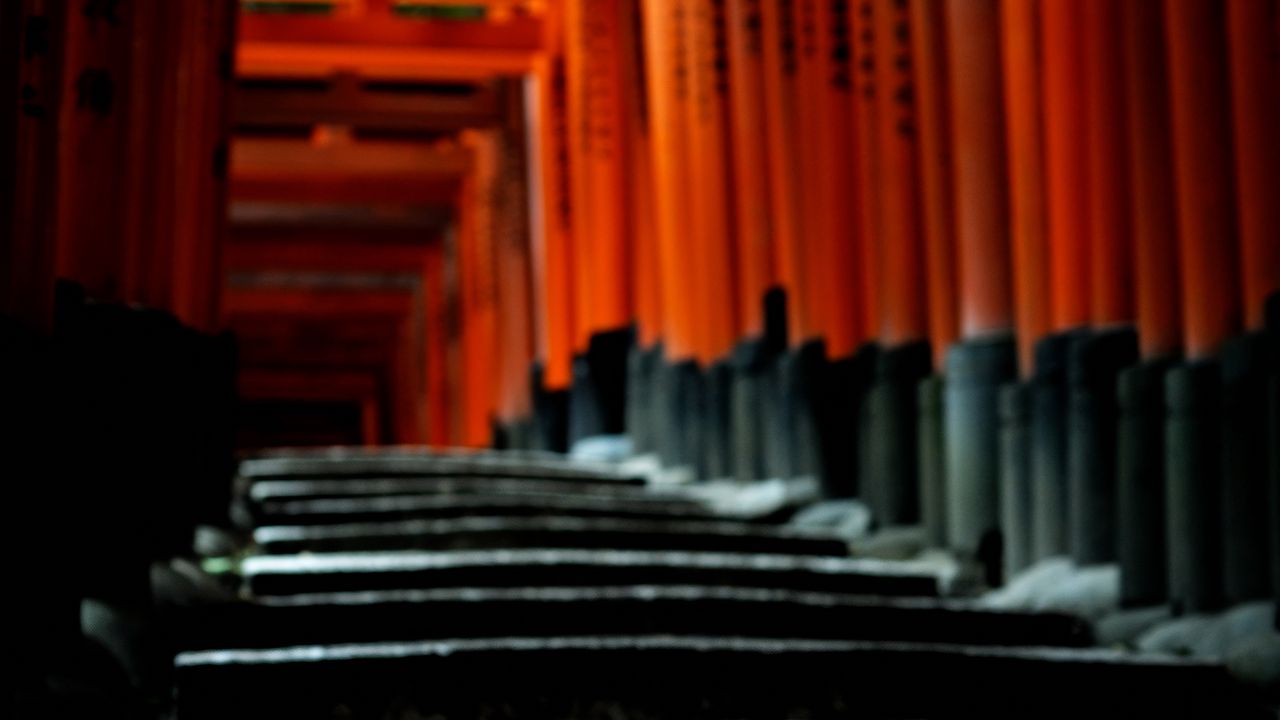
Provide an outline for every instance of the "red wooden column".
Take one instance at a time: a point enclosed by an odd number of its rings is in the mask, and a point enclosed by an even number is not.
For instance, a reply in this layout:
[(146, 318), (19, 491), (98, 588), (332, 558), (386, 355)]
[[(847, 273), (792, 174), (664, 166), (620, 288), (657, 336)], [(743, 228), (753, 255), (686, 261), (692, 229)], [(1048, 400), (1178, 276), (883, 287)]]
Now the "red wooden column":
[(591, 334), (599, 327), (596, 315), (596, 278), (594, 272), (593, 208), (588, 197), (589, 172), (584, 127), (587, 111), (585, 106), (587, 94), (582, 87), (587, 63), (582, 36), (582, 0), (566, 0), (562, 5), (563, 15), (566, 123), (565, 136), (570, 198), (570, 218), (575, 308), (572, 349), (574, 355), (586, 352)]
[(535, 68), (536, 109), (529, 137), (536, 143), (539, 182), (535, 186), (539, 191), (538, 218), (533, 224), (535, 308), (537, 323), (537, 354), (543, 365), (543, 384), (549, 390), (564, 390), (571, 384), (571, 363), (577, 322), (572, 240), (572, 194), (567, 136), (567, 100), (564, 58), (553, 51)]
[(658, 236), (659, 224), (656, 214), (656, 192), (654, 172), (653, 142), (644, 62), (643, 0), (625, 0), (621, 50), (624, 54), (625, 79), (623, 83), (628, 133), (627, 145), (630, 174), (630, 215), (633, 227), (632, 253), (633, 275), (632, 283), (639, 345), (648, 349), (661, 340), (664, 325), (659, 268)]
[(868, 338), (877, 339), (881, 337), (882, 313), (880, 247), (881, 211), (878, 198), (881, 155), (877, 134), (877, 118), (879, 102), (876, 81), (875, 6), (873, 0), (858, 0), (852, 13), (851, 24), (854, 69), (853, 116), (852, 121), (854, 129), (853, 154), (849, 159), (855, 169), (856, 183), (852, 200), (857, 213), (856, 238), (860, 269), (861, 307), (863, 325)]
[(460, 218), (456, 246), (461, 314), (461, 348), (462, 414), (460, 418), (461, 444), (478, 447), (490, 445), (490, 419), (495, 408), (498, 379), (496, 352), (497, 324), (496, 266), (494, 240), (495, 209), (491, 202), (497, 177), (497, 148), (492, 133), (470, 130), (464, 132), (464, 141), (475, 150), (475, 166), (472, 173), (465, 179), (459, 205)]
[(685, 29), (682, 4), (676, 0), (654, 0), (643, 4), (645, 52), (655, 179), (662, 306), (664, 310), (664, 346), (668, 361), (676, 362), (693, 359), (698, 346), (694, 313), (690, 290), (698, 270), (691, 264), (688, 250), (690, 183), (687, 161), (689, 140), (684, 120), (689, 95)]
[(764, 64), (764, 33), (761, 0), (727, 0), (732, 150), (734, 225), (737, 239), (738, 307), (741, 334), (746, 337), (759, 336), (763, 331), (763, 295), (776, 281), (774, 268), (767, 153), (765, 113)]
[(1240, 255), (1245, 325), (1252, 330), (1261, 329), (1265, 322), (1264, 305), (1266, 297), (1280, 288), (1280, 122), (1280, 7), (1275, 0), (1234, 0), (1227, 4), (1228, 48), (1229, 52), (1240, 243)]
[(802, 278), (796, 263), (796, 247), (804, 241), (800, 219), (800, 154), (797, 140), (798, 62), (794, 0), (762, 0), (764, 79), (770, 196), (776, 267), (779, 278), (787, 292), (788, 332), (793, 343), (809, 335), (808, 320), (804, 313)]
[(1004, 332), (1012, 327), (1010, 258), (1004, 118), (999, 110), (1003, 99), (998, 6), (994, 0), (952, 1), (947, 4), (952, 58), (951, 69), (956, 201), (957, 243), (961, 297), (961, 333), (966, 339)]
[(1236, 289), (1239, 277), (1233, 167), (1224, 145), (1231, 136), (1230, 102), (1224, 10), (1220, 4), (1203, 0), (1180, 0), (1165, 4), (1180, 251), (1182, 270), (1184, 340), (1188, 357), (1195, 360), (1216, 354), (1225, 339), (1240, 330), (1241, 298)]
[(823, 173), (822, 153), (834, 149), (822, 147), (825, 115), (827, 108), (825, 73), (826, 63), (820, 52), (818, 21), (820, 0), (794, 0), (791, 4), (796, 60), (795, 86), (797, 109), (794, 115), (798, 161), (798, 224), (801, 240), (792, 247), (795, 292), (794, 296), (802, 323), (797, 341), (804, 342), (828, 337), (831, 329), (828, 313), (837, 300), (830, 295), (835, 281), (825, 267), (830, 264), (836, 221), (830, 211), (830, 204), (836, 195), (823, 186), (835, 179)]
[(1094, 326), (1125, 324), (1133, 322), (1133, 253), (1129, 195), (1130, 185), (1125, 126), (1125, 95), (1123, 81), (1121, 3), (1104, 0), (1085, 0), (1083, 12), (1083, 23), (1086, 118), (1088, 161), (1090, 288), (1090, 318)]
[(857, 168), (851, 161), (856, 142), (854, 117), (851, 7), (845, 0), (821, 0), (816, 11), (816, 40), (819, 62), (813, 95), (817, 120), (815, 169), (818, 182), (814, 191), (821, 199), (820, 206), (825, 219), (823, 255), (810, 270), (821, 294), (814, 300), (824, 304), (823, 321), (828, 356), (835, 360), (853, 355), (868, 339), (862, 312), (859, 216), (856, 200)]
[(1038, 0), (1011, 0), (1001, 5), (1001, 33), (1004, 75), (1004, 100), (1008, 147), (1009, 199), (1016, 325), (1022, 377), (1029, 377), (1033, 371), (1035, 342), (1050, 331), (1050, 323), (1047, 219), (1041, 81), (1042, 65)]
[(729, 153), (730, 139), (727, 126), (728, 90), (727, 41), (723, 0), (686, 0), (685, 14), (690, 91), (690, 101), (686, 106), (692, 164), (692, 232), (689, 238), (690, 258), (695, 268), (702, 269), (692, 287), (698, 314), (702, 317), (698, 357), (706, 366), (726, 357), (736, 340), (738, 326), (731, 240)]
[(948, 65), (945, 6), (942, 0), (911, 0), (913, 66), (919, 114), (920, 155), (926, 277), (928, 289), (928, 322), (935, 367), (943, 367), (947, 349), (957, 337), (958, 323), (956, 288), (955, 222), (953, 204), (954, 149), (951, 136), (952, 106)]
[(1061, 331), (1085, 325), (1089, 320), (1089, 218), (1085, 115), (1086, 106), (1083, 83), (1082, 28), (1083, 5), (1076, 0), (1043, 0), (1040, 9), (1040, 34), (1043, 50), (1043, 117), (1045, 137), (1045, 161), (1048, 196), (1049, 250), (1049, 276), (1052, 330)]
[(1153, 2), (1123, 3), (1122, 24), (1124, 55), (1124, 95), (1126, 107), (1128, 160), (1131, 174), (1132, 222), (1134, 249), (1134, 286), (1136, 298), (1136, 314), (1141, 354), (1146, 359), (1175, 356), (1181, 348), (1177, 231), (1168, 87), (1165, 59), (1164, 26), (1162, 4)]
[(451, 322), (448, 316), (449, 303), (445, 290), (443, 249), (440, 241), (430, 243), (424, 252), (422, 264), (422, 288), (425, 311), (425, 346), (426, 434), (428, 444), (435, 446), (449, 445), (450, 439), (449, 407), (454, 403), (454, 386), (449, 382), (448, 363), (448, 339), (446, 334)]
[(917, 155), (918, 128), (910, 63), (898, 62), (903, 57), (910, 57), (910, 22), (908, 8), (891, 0), (875, 0), (875, 43), (876, 91), (879, 97), (876, 140), (879, 148), (881, 271), (882, 316), (881, 341), (889, 347), (927, 338), (927, 306), (925, 296)]

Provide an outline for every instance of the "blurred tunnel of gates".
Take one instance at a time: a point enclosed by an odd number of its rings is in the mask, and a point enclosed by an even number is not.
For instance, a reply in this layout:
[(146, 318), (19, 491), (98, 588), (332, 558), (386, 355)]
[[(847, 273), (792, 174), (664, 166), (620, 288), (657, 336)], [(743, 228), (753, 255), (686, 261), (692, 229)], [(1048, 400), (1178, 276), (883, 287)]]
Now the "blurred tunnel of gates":
[[(1001, 524), (1013, 566), (1069, 548), (1086, 559), (1115, 555), (1117, 505), (1161, 497), (1121, 498), (1115, 472), (1125, 458), (1141, 478), (1167, 476), (1141, 459), (1167, 456), (1170, 492), (1195, 505), (1225, 452), (1227, 504), (1266, 508), (1261, 473), (1276, 424), (1266, 425), (1265, 303), (1280, 284), (1280, 104), (1275, 0), (1133, 2), (1045, 0), (362, 0), (86, 3), (81, 11), (51, 0), (23, 0), (3, 8), (4, 80), (22, 102), (4, 121), (6, 246), (4, 311), (40, 329), (53, 322), (53, 277), (75, 280), (96, 300), (147, 303), (202, 331), (229, 327), (239, 339), (240, 445), (379, 443), (529, 447), (565, 451), (586, 438), (627, 434), (631, 449), (705, 477), (818, 476), (829, 495), (861, 495), (884, 524), (924, 522), (935, 540), (978, 554)], [(1244, 511), (1246, 544), (1266, 533), (1257, 511)]]

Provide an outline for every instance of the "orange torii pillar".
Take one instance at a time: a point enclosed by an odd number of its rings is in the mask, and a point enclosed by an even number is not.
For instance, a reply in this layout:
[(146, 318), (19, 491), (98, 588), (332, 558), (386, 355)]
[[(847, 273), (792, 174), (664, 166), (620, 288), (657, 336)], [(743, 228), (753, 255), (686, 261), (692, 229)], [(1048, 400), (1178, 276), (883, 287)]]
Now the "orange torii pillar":
[(1083, 5), (1075, 0), (1040, 0), (1034, 13), (1039, 57), (1040, 120), (1043, 131), (1043, 164), (1047, 237), (1046, 269), (1049, 298), (1049, 335), (1035, 339), (1035, 362), (1031, 404), (1033, 515), (1033, 557), (1037, 559), (1068, 552), (1069, 498), (1067, 479), (1067, 366), (1072, 347), (1084, 334), (1089, 318), (1087, 151), (1085, 145), (1085, 109), (1083, 66)]
[(1034, 351), (1037, 343), (1049, 330), (1048, 251), (1043, 122), (1041, 100), (1039, 0), (1011, 0), (1000, 5), (1000, 16), (1009, 191), (1009, 236), (1012, 254), (1014, 311), (1020, 373), (1024, 383), (1004, 392), (1001, 403), (1002, 417), (1001, 451), (1002, 525), (1004, 533), (1026, 544), (1006, 554), (1005, 571), (1015, 571), (1047, 554), (1044, 530), (1051, 526), (1042, 515), (1058, 512), (1056, 487), (1050, 482), (1059, 471), (1036, 462), (1037, 430), (1044, 427), (1035, 421), (1037, 407), (1046, 389), (1054, 396), (1052, 385), (1047, 388), (1035, 373)]
[(820, 255), (811, 255), (809, 274), (814, 304), (821, 304), (822, 333), (827, 357), (819, 429), (822, 451), (822, 476), (828, 496), (855, 496), (858, 491), (859, 444), (847, 440), (858, 437), (861, 410), (874, 377), (877, 350), (865, 324), (861, 283), (863, 274), (861, 209), (857, 201), (858, 167), (854, 162), (858, 140), (855, 119), (852, 2), (820, 0), (813, 11), (816, 54), (820, 62), (813, 64), (809, 95), (815, 99), (812, 114), (816, 119), (811, 146), (815, 186), (809, 192), (817, 197), (823, 235)]
[(1115, 562), (1117, 549), (1116, 422), (1115, 402), (1117, 373), (1138, 361), (1137, 335), (1133, 327), (1133, 250), (1130, 212), (1123, 73), (1121, 4), (1103, 0), (1086, 0), (1081, 4), (1087, 191), (1089, 212), (1087, 218), (1090, 333), (1073, 347), (1068, 360), (1069, 409), (1067, 427), (1069, 510), (1069, 541), (1073, 558), (1081, 565)]
[(1224, 558), (1231, 563), (1224, 541), (1222, 465), (1222, 368), (1216, 360), (1225, 342), (1241, 328), (1241, 295), (1236, 289), (1240, 280), (1234, 175), (1229, 147), (1232, 137), (1226, 18), (1224, 4), (1205, 0), (1183, 0), (1165, 3), (1165, 15), (1180, 260), (1184, 343), (1187, 362), (1166, 375), (1166, 453), (1170, 600), (1185, 613), (1218, 610), (1225, 602)]
[[(957, 336), (955, 238), (953, 184), (952, 103), (949, 91), (945, 9), (942, 0), (914, 0), (910, 3), (915, 84), (919, 107), (920, 154), (929, 330), (935, 368), (943, 367), (947, 351)], [(946, 543), (945, 481), (946, 476), (945, 435), (943, 420), (943, 378), (936, 373), (920, 383), (918, 391), (919, 463), (921, 520), (931, 547), (943, 547)]]
[(690, 244), (692, 167), (689, 162), (691, 139), (686, 119), (691, 98), (687, 45), (686, 3), (682, 0), (656, 0), (643, 2), (644, 49), (657, 219), (659, 274), (663, 312), (663, 347), (666, 363), (656, 382), (655, 444), (664, 463), (671, 465), (693, 465), (697, 445), (691, 434), (695, 429), (686, 412), (686, 405), (697, 401), (699, 330), (694, 288), (699, 275), (687, 252)]
[[(782, 292), (772, 293), (766, 301), (766, 327), (762, 363), (770, 366), (770, 378), (764, 391), (763, 464), (766, 476), (778, 477), (818, 473), (820, 453), (810, 385), (806, 385), (806, 369), (823, 361), (821, 344), (811, 342), (820, 331), (814, 317), (804, 252), (812, 244), (821, 244), (818, 238), (804, 235), (813, 226), (812, 218), (806, 219), (805, 178), (804, 109), (806, 105), (800, 58), (802, 0), (762, 0), (760, 18), (762, 24), (765, 127), (774, 262)], [(771, 327), (770, 317), (785, 317)]]
[(454, 439), (458, 444), (474, 447), (484, 447), (491, 444), (491, 419), (495, 404), (494, 389), (498, 380), (496, 361), (496, 286), (494, 252), (494, 208), (490, 200), (496, 180), (496, 143), (490, 133), (469, 129), (462, 138), (474, 151), (474, 169), (464, 180), (458, 207), (459, 219), (454, 247), (459, 277), (460, 355), (459, 376), (455, 380), (462, 388), (456, 419), (459, 435)]
[[(1280, 308), (1280, 139), (1276, 134), (1280, 120), (1280, 4), (1273, 0), (1247, 0), (1226, 5), (1226, 28), (1232, 110), (1239, 248), (1239, 281), (1245, 333), (1227, 340), (1222, 351), (1225, 516), (1232, 519), (1226, 526), (1225, 594), (1231, 604), (1280, 594), (1280, 468), (1271, 468), (1270, 489), (1267, 482), (1268, 449), (1279, 447), (1280, 400), (1272, 387), (1272, 428), (1268, 436), (1268, 372), (1274, 382), (1277, 358), (1268, 359), (1268, 341), (1263, 331), (1267, 296)], [(1274, 524), (1268, 537), (1268, 522)]]
[(723, 0), (686, 0), (685, 14), (690, 91), (690, 101), (686, 106), (688, 128), (691, 136), (692, 210), (691, 260), (698, 269), (722, 268), (722, 272), (700, 272), (693, 288), (701, 322), (699, 358), (702, 369), (702, 401), (697, 411), (701, 449), (696, 466), (700, 477), (728, 477), (731, 473), (731, 420), (732, 368), (729, 363), (739, 333), (736, 280), (732, 197), (731, 154), (727, 12)]
[(574, 192), (574, 222), (578, 285), (578, 330), (575, 340), (576, 356), (569, 414), (569, 444), (594, 436), (619, 434), (625, 431), (626, 365), (632, 342), (633, 302), (629, 267), (632, 226), (628, 203), (629, 187), (627, 111), (623, 84), (626, 78), (622, 48), (623, 26), (632, 21), (623, 4), (570, 0), (566, 4), (566, 49), (568, 58), (569, 136)]
[(1181, 343), (1177, 234), (1170, 112), (1164, 38), (1164, 14), (1160, 2), (1123, 3), (1121, 22), (1124, 57), (1123, 69), (1133, 242), (1135, 308), (1141, 364), (1121, 372), (1116, 386), (1119, 411), (1117, 442), (1117, 503), (1119, 518), (1117, 556), (1121, 572), (1120, 603), (1132, 607), (1160, 604), (1168, 599), (1165, 513), (1157, 509), (1165, 507), (1164, 377), (1180, 353)]
[(532, 398), (529, 374), (533, 353), (529, 249), (525, 241), (528, 229), (526, 206), (527, 195), (523, 140), (525, 133), (524, 122), (503, 127), (498, 133), (502, 155), (497, 189), (499, 216), (497, 220), (495, 240), (498, 314), (499, 376), (495, 414), (495, 446), (524, 449), (532, 449)]
[(643, 0), (625, 0), (623, 11), (626, 21), (622, 27), (620, 50), (623, 54), (628, 158), (630, 174), (630, 212), (633, 228), (633, 240), (631, 249), (632, 279), (636, 323), (636, 342), (628, 365), (626, 426), (635, 454), (650, 453), (656, 451), (656, 428), (661, 421), (656, 404), (658, 375), (662, 369), (663, 356), (662, 341), (664, 323), (659, 266), (659, 222), (656, 216), (656, 193), (653, 146), (646, 80), (643, 22)]
[(850, 17), (853, 70), (853, 125), (854, 133), (853, 156), (848, 159), (855, 169), (856, 182), (851, 200), (857, 212), (856, 247), (860, 270), (860, 304), (864, 334), (874, 341), (880, 337), (881, 320), (880, 235), (880, 210), (878, 201), (880, 152), (877, 136), (877, 111), (879, 104), (876, 89), (876, 69), (874, 16), (875, 10), (873, 0), (858, 0), (852, 8)]
[(862, 494), (880, 524), (914, 523), (919, 519), (917, 438), (918, 430), (917, 385), (932, 372), (932, 356), (928, 341), (927, 307), (921, 210), (922, 205), (918, 156), (919, 127), (913, 71), (912, 26), (908, 5), (890, 0), (875, 0), (870, 23), (858, 23), (856, 30), (874, 37), (874, 80), (873, 89), (877, 103), (875, 142), (878, 150), (878, 228), (881, 306), (880, 347), (875, 383), (867, 395), (865, 433), (868, 451), (861, 461)]
[(786, 344), (785, 328), (769, 327), (765, 311), (765, 296), (779, 284), (775, 251), (768, 143), (760, 141), (767, 136), (765, 79), (766, 62), (763, 0), (726, 0), (726, 26), (728, 51), (733, 215), (736, 242), (737, 310), (740, 340), (735, 352), (731, 407), (733, 475), (744, 482), (766, 477), (765, 448), (768, 442), (764, 418), (768, 411), (769, 348), (779, 349)]
[[(999, 7), (995, 0), (948, 1), (945, 6), (951, 94), (951, 143), (953, 150), (956, 256), (958, 260), (959, 309), (962, 340), (947, 353), (945, 400), (947, 538), (951, 547), (986, 562), (989, 580), (1001, 576), (991, 542), (1003, 529), (1006, 570), (1017, 570), (1025, 563), (1029, 541), (1029, 494), (1023, 473), (1000, 472), (1000, 386), (1016, 378), (1016, 346), (1013, 338), (1011, 245), (1009, 239), (1008, 170), (1006, 155)], [(1005, 457), (1016, 458), (1020, 445), (1010, 442)], [(1014, 417), (1012, 434), (1022, 433)], [(1014, 400), (1020, 400), (1019, 389), (1014, 389)], [(1011, 482), (1000, 485), (1002, 475)]]
[(569, 389), (572, 379), (573, 336), (576, 325), (576, 306), (572, 241), (572, 198), (568, 149), (567, 79), (564, 57), (553, 53), (538, 62), (533, 75), (532, 103), (536, 103), (529, 131), (532, 161), (537, 170), (536, 194), (529, 199), (533, 213), (530, 224), (532, 247), (536, 361), (531, 371), (537, 447), (561, 453), (567, 450), (567, 413)]

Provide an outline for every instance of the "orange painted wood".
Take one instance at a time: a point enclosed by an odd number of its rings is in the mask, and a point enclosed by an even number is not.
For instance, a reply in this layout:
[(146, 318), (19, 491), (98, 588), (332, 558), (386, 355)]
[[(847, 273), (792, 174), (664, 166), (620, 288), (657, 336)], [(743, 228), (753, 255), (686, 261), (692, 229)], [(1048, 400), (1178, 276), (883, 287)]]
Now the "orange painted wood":
[(833, 232), (829, 203), (832, 194), (823, 185), (832, 179), (823, 175), (821, 157), (826, 105), (825, 60), (821, 55), (818, 40), (818, 19), (820, 0), (792, 0), (791, 7), (796, 59), (794, 114), (795, 140), (798, 168), (798, 214), (799, 241), (791, 246), (794, 291), (790, 297), (796, 306), (799, 333), (796, 339), (802, 342), (826, 337), (830, 332), (829, 309), (839, 300), (829, 295), (833, 284), (825, 270), (830, 261)]
[(1130, 186), (1125, 127), (1125, 99), (1122, 69), (1121, 4), (1106, 0), (1085, 0), (1083, 13), (1088, 169), (1090, 261), (1090, 315), (1092, 324), (1099, 326), (1131, 323), (1134, 319), (1133, 280), (1133, 253), (1129, 190)]
[(1176, 216), (1167, 69), (1165, 58), (1164, 15), (1161, 3), (1154, 2), (1123, 3), (1122, 24), (1124, 55), (1124, 95), (1126, 106), (1128, 159), (1131, 175), (1131, 211), (1134, 249), (1134, 283), (1137, 325), (1142, 356), (1147, 359), (1174, 356), (1181, 352), (1181, 331)]
[(791, 343), (797, 342), (809, 335), (803, 308), (800, 268), (796, 267), (795, 248), (804, 241), (800, 221), (800, 160), (797, 139), (799, 131), (796, 117), (798, 110), (798, 64), (794, 0), (762, 0), (765, 124), (772, 231), (778, 282), (787, 292), (788, 328)]
[[(881, 339), (888, 347), (928, 338), (927, 309), (920, 211), (921, 206), (918, 164), (918, 123), (910, 59), (910, 17), (907, 6), (891, 0), (876, 0), (874, 25), (876, 42), (876, 87), (880, 102), (876, 137), (880, 153), (880, 213), (882, 320)], [(898, 62), (905, 56), (908, 63)]]
[(879, 97), (876, 87), (875, 6), (872, 0), (857, 0), (851, 20), (853, 45), (854, 79), (853, 120), (854, 131), (852, 164), (856, 173), (856, 181), (851, 201), (857, 216), (855, 239), (860, 270), (861, 308), (864, 331), (868, 338), (879, 339), (882, 326), (880, 208), (877, 198), (880, 185), (880, 149), (877, 137), (877, 120)]
[(822, 226), (825, 239), (822, 256), (808, 270), (819, 292), (813, 301), (823, 307), (823, 329), (828, 355), (835, 359), (851, 355), (868, 340), (862, 309), (859, 215), (856, 201), (857, 167), (850, 159), (855, 156), (856, 138), (854, 120), (851, 6), (846, 0), (819, 0), (816, 10), (816, 38), (818, 63), (813, 96), (816, 100), (814, 114), (818, 120), (815, 166), (818, 183), (815, 189), (825, 221)]
[(624, 55), (625, 80), (623, 84), (628, 115), (628, 139), (631, 197), (630, 215), (633, 226), (632, 259), (633, 275), (632, 279), (638, 340), (642, 348), (652, 347), (662, 339), (664, 325), (659, 270), (658, 237), (659, 225), (656, 215), (656, 195), (652, 141), (645, 68), (642, 0), (626, 0), (624, 4), (625, 22), (622, 29), (622, 51)]
[[(625, 143), (628, 133), (624, 96), (624, 66), (621, 41), (622, 25), (627, 19), (619, 2), (590, 3), (585, 0), (569, 0), (566, 4), (566, 36), (569, 61), (570, 127), (571, 157), (574, 161), (576, 243), (581, 249), (578, 256), (587, 270), (579, 286), (588, 294), (578, 306), (585, 316), (582, 330), (589, 334), (628, 327), (633, 319), (631, 280), (629, 268), (631, 220), (628, 210), (629, 181), (628, 152)], [(585, 338), (580, 333), (577, 349), (585, 349)]]
[(952, 104), (950, 90), (946, 7), (943, 0), (911, 0), (913, 66), (919, 117), (919, 139), (926, 276), (927, 280), (929, 337), (933, 351), (936, 367), (944, 367), (946, 350), (957, 338), (959, 324), (957, 303), (956, 236), (953, 190)]
[(467, 131), (464, 136), (476, 152), (476, 172), (465, 181), (456, 248), (461, 312), (461, 393), (460, 443), (469, 446), (488, 446), (490, 439), (490, 423), (496, 400), (494, 391), (498, 381), (495, 341), (497, 329), (494, 251), (493, 208), (491, 204), (496, 176), (496, 146), (488, 132)]
[(1040, 34), (1042, 47), (1046, 185), (1048, 192), (1049, 256), (1052, 330), (1061, 331), (1089, 323), (1089, 209), (1087, 181), (1088, 173), (1085, 118), (1086, 108), (1083, 81), (1083, 5), (1077, 0), (1042, 0), (1040, 11)]
[(574, 334), (577, 323), (572, 241), (571, 196), (567, 142), (567, 115), (564, 61), (560, 56), (552, 56), (539, 66), (536, 78), (534, 125), (530, 130), (531, 138), (536, 138), (539, 182), (535, 184), (541, 200), (534, 226), (535, 257), (534, 262), (535, 313), (537, 320), (537, 353), (543, 367), (543, 383), (550, 390), (564, 389), (570, 385)]
[(573, 282), (575, 308), (572, 349), (575, 354), (586, 352), (591, 334), (601, 327), (597, 318), (595, 265), (594, 252), (597, 246), (590, 191), (591, 173), (589, 166), (586, 123), (588, 94), (583, 86), (588, 61), (583, 42), (583, 8), (581, 0), (566, 0), (563, 5), (563, 18), (566, 125), (565, 139), (568, 163), (570, 221), (572, 234)]
[(1166, 23), (1181, 266), (1185, 354), (1193, 360), (1214, 355), (1226, 338), (1240, 330), (1241, 316), (1234, 176), (1230, 154), (1225, 149), (1231, 129), (1225, 10), (1222, 4), (1205, 0), (1179, 0), (1166, 3)]
[(723, 0), (686, 0), (685, 14), (690, 91), (686, 120), (690, 129), (692, 170), (692, 234), (689, 241), (693, 266), (702, 269), (692, 286), (698, 314), (702, 317), (698, 357), (706, 365), (728, 356), (736, 340), (738, 328), (730, 195), (728, 109), (727, 31)]
[(1274, 0), (1233, 0), (1227, 7), (1228, 46), (1230, 58), (1234, 140), (1241, 255), (1240, 259), (1245, 325), (1250, 329), (1259, 329), (1265, 324), (1264, 307), (1266, 297), (1280, 288), (1280, 123), (1280, 31), (1280, 4)]
[(646, 0), (644, 7), (645, 53), (653, 150), (657, 216), (659, 221), (659, 261), (662, 303), (664, 311), (664, 350), (670, 362), (694, 359), (699, 347), (691, 286), (701, 271), (690, 264), (688, 251), (690, 180), (687, 162), (690, 142), (685, 121), (689, 96), (686, 39), (683, 4), (677, 0)]
[(745, 337), (757, 336), (763, 332), (763, 295), (775, 283), (770, 210), (769, 175), (765, 124), (764, 71), (764, 38), (762, 0), (727, 0), (730, 88), (734, 205), (737, 242), (738, 309), (741, 334)]
[(454, 402), (454, 388), (449, 381), (446, 331), (449, 326), (448, 306), (444, 276), (444, 256), (440, 243), (428, 245), (422, 259), (422, 288), (425, 319), (425, 353), (424, 362), (426, 406), (425, 415), (427, 443), (436, 446), (447, 445), (450, 439), (449, 426), (449, 408)]
[(1013, 327), (1011, 249), (1009, 238), (1008, 174), (1004, 125), (999, 6), (994, 0), (952, 1), (946, 6), (951, 54), (950, 75), (953, 103), (953, 138), (956, 198), (956, 228), (962, 336), (969, 338), (1005, 333)]
[(1034, 344), (1050, 330), (1049, 258), (1044, 150), (1044, 125), (1041, 102), (1042, 54), (1038, 0), (1011, 0), (1002, 4), (1000, 25), (1003, 57), (1004, 99), (1008, 152), (1010, 235), (1012, 249), (1014, 304), (1021, 375), (1028, 378), (1034, 370)]

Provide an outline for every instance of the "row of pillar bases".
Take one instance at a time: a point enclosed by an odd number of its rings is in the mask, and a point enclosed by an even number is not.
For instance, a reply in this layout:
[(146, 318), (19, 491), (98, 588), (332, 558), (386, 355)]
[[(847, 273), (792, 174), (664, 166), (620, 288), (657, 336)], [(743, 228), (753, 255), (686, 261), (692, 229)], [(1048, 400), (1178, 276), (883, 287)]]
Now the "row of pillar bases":
[(1069, 555), (1078, 565), (1117, 563), (1121, 571), (1120, 604), (1128, 608), (1168, 603), (1178, 612), (1205, 612), (1280, 592), (1280, 294), (1268, 303), (1268, 329), (1231, 338), (1217, 358), (1186, 361), (1170, 358), (1140, 360), (1136, 331), (1127, 327), (1068, 331), (1039, 340), (1031, 377), (1018, 379), (1016, 343), (1009, 334), (966, 340), (950, 348), (942, 374), (934, 374), (927, 342), (885, 348), (868, 344), (849, 357), (829, 359), (820, 340), (788, 349), (776, 307), (762, 337), (742, 341), (729, 358), (705, 368), (692, 361), (669, 363), (661, 346), (639, 348), (627, 330), (598, 335), (576, 364), (572, 391), (543, 392), (535, 367), (535, 417), (528, 435), (539, 448), (563, 450), (587, 436), (627, 432), (636, 453), (657, 455), (665, 466), (685, 466), (697, 477), (738, 479), (813, 476), (828, 497), (860, 497), (881, 526), (921, 524), (927, 543), (981, 564), (992, 586), (1045, 558)]

